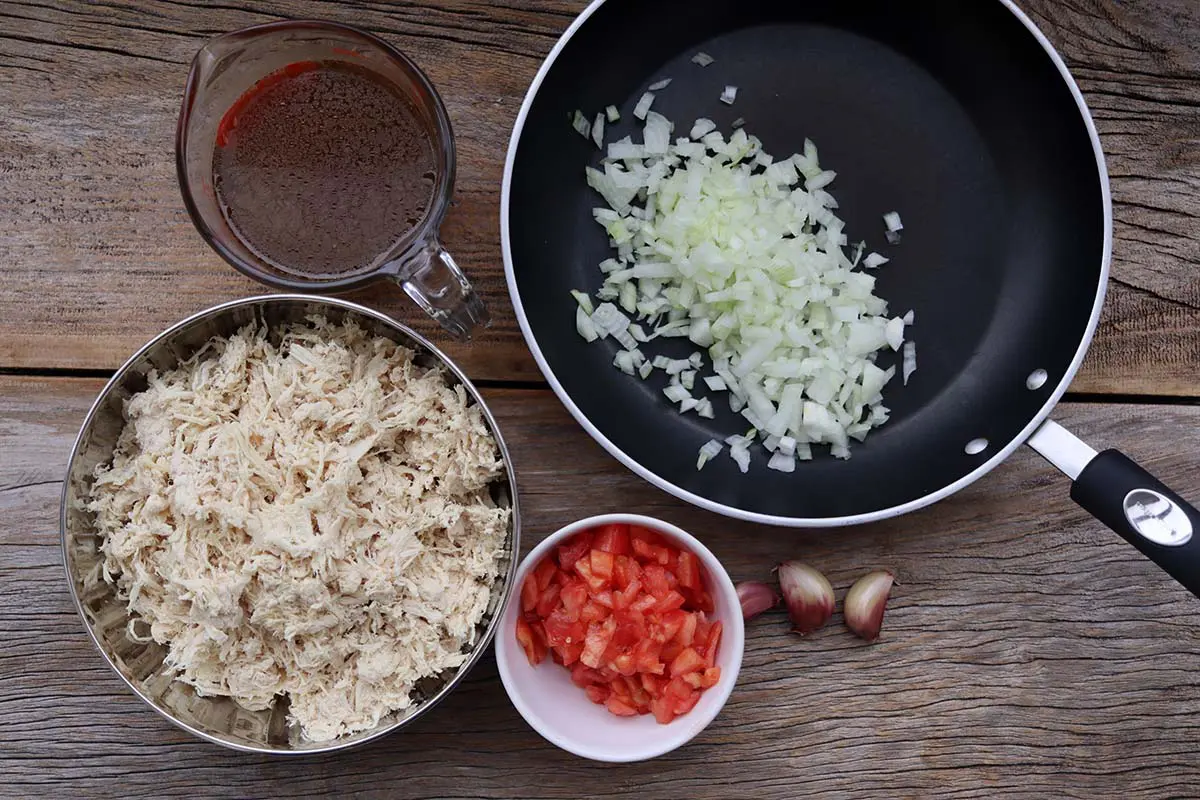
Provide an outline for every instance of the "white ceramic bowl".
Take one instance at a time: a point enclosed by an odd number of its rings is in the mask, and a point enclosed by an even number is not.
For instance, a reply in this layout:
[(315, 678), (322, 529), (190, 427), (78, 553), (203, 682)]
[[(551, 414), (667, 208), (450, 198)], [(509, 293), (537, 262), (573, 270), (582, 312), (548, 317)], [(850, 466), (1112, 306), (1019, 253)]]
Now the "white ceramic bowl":
[(721, 711), (737, 679), (744, 649), (744, 625), (734, 585), (720, 562), (701, 542), (678, 527), (650, 517), (630, 514), (608, 514), (583, 519), (558, 530), (539, 543), (521, 562), (512, 585), (519, 588), (528, 572), (558, 545), (577, 532), (608, 523), (636, 524), (653, 530), (696, 555), (705, 568), (714, 602), (713, 619), (722, 621), (723, 631), (716, 662), (721, 669), (720, 681), (702, 694), (694, 709), (665, 725), (657, 723), (653, 716), (618, 717), (590, 701), (583, 690), (571, 683), (569, 671), (548, 658), (536, 668), (530, 665), (514, 634), (520, 608), (519, 589), (513, 591), (496, 632), (496, 655), (502, 683), (517, 710), (538, 733), (558, 747), (585, 758), (610, 762), (633, 762), (657, 757), (682, 746), (702, 731)]

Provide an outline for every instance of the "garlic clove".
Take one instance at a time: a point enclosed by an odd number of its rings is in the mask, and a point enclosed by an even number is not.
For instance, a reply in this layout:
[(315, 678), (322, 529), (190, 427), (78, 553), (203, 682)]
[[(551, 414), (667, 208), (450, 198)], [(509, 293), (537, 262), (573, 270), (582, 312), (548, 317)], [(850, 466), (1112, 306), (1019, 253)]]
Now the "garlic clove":
[(788, 561), (779, 565), (777, 569), (779, 582), (793, 627), (793, 632), (805, 635), (823, 627), (832, 615), (835, 603), (833, 590), (829, 582), (819, 571), (801, 561)]
[(875, 641), (879, 636), (886, 607), (894, 581), (894, 575), (889, 570), (871, 572), (857, 580), (848, 591), (843, 604), (845, 621), (850, 630), (863, 639), (869, 642)]
[(739, 599), (744, 620), (749, 620), (774, 607), (780, 602), (780, 596), (766, 583), (754, 581), (748, 581), (737, 584), (735, 588)]

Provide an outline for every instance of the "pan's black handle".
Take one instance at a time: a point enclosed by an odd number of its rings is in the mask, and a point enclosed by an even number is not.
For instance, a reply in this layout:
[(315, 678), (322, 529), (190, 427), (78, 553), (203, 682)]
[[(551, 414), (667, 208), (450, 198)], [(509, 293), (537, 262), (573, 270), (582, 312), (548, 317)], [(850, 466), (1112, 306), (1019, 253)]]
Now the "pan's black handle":
[(1082, 507), (1119, 534), (1194, 594), (1200, 597), (1200, 531), (1200, 512), (1133, 461), (1117, 450), (1109, 449), (1098, 454), (1083, 467), (1072, 486), (1071, 497)]

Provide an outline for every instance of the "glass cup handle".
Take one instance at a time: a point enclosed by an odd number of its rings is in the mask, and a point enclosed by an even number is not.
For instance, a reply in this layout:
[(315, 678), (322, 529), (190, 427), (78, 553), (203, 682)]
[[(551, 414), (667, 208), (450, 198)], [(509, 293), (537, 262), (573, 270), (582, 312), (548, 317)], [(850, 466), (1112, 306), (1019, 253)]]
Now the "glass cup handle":
[(490, 323), (490, 314), (451, 255), (439, 242), (433, 240), (404, 263), (395, 278), (411, 299), (453, 336), (460, 340), (470, 340), (474, 327), (487, 327)]

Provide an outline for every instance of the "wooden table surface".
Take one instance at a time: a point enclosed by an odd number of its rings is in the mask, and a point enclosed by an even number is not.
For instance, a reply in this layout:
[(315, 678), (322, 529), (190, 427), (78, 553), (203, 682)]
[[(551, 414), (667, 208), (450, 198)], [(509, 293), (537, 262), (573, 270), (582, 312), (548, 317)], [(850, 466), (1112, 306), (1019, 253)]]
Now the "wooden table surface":
[[(505, 147), (520, 100), (541, 60), (584, 3), (565, 0), (377, 2), (202, 0), (0, 1), (0, 586), (0, 797), (134, 796), (659, 797), (1196, 797), (1200, 791), (1200, 604), (1069, 501), (1065, 480), (1026, 449), (966, 491), (930, 509), (897, 520), (833, 532), (798, 532), (738, 523), (686, 506), (629, 474), (587, 437), (549, 392), (522, 342), (503, 286), (497, 202)], [(481, 384), (511, 444), (523, 498), (525, 546), (580, 515), (623, 509), (660, 516), (700, 534), (738, 580), (761, 578), (778, 560), (797, 556), (822, 567), (839, 591), (872, 566), (891, 566), (901, 575), (879, 644), (863, 646), (835, 622), (808, 640), (793, 637), (779, 613), (750, 624), (741, 678), (723, 714), (693, 744), (651, 763), (618, 767), (583, 762), (543, 742), (511, 708), (489, 655), (442, 707), (401, 733), (346, 754), (281, 761), (226, 751), (177, 731), (136, 699), (94, 652), (74, 611), (62, 572), (56, 521), (64, 462), (85, 410), (111, 370), (165, 325), (216, 302), (258, 292), (201, 243), (180, 203), (173, 162), (173, 128), (188, 63), (205, 38), (249, 24), (307, 15), (368, 27), (412, 55), (441, 89), (457, 132), (460, 160), (457, 198), (443, 235), (492, 308), (496, 324), (480, 341), (450, 350)], [(1194, 0), (1019, 0), (1068, 61), (1093, 111), (1109, 159), (1116, 219), (1112, 281), (1100, 330), (1083, 369), (1055, 417), (1095, 444), (1120, 446), (1188, 497), (1200, 498), (1200, 197), (1200, 5)], [(435, 334), (395, 291), (378, 288), (354, 297)]]

